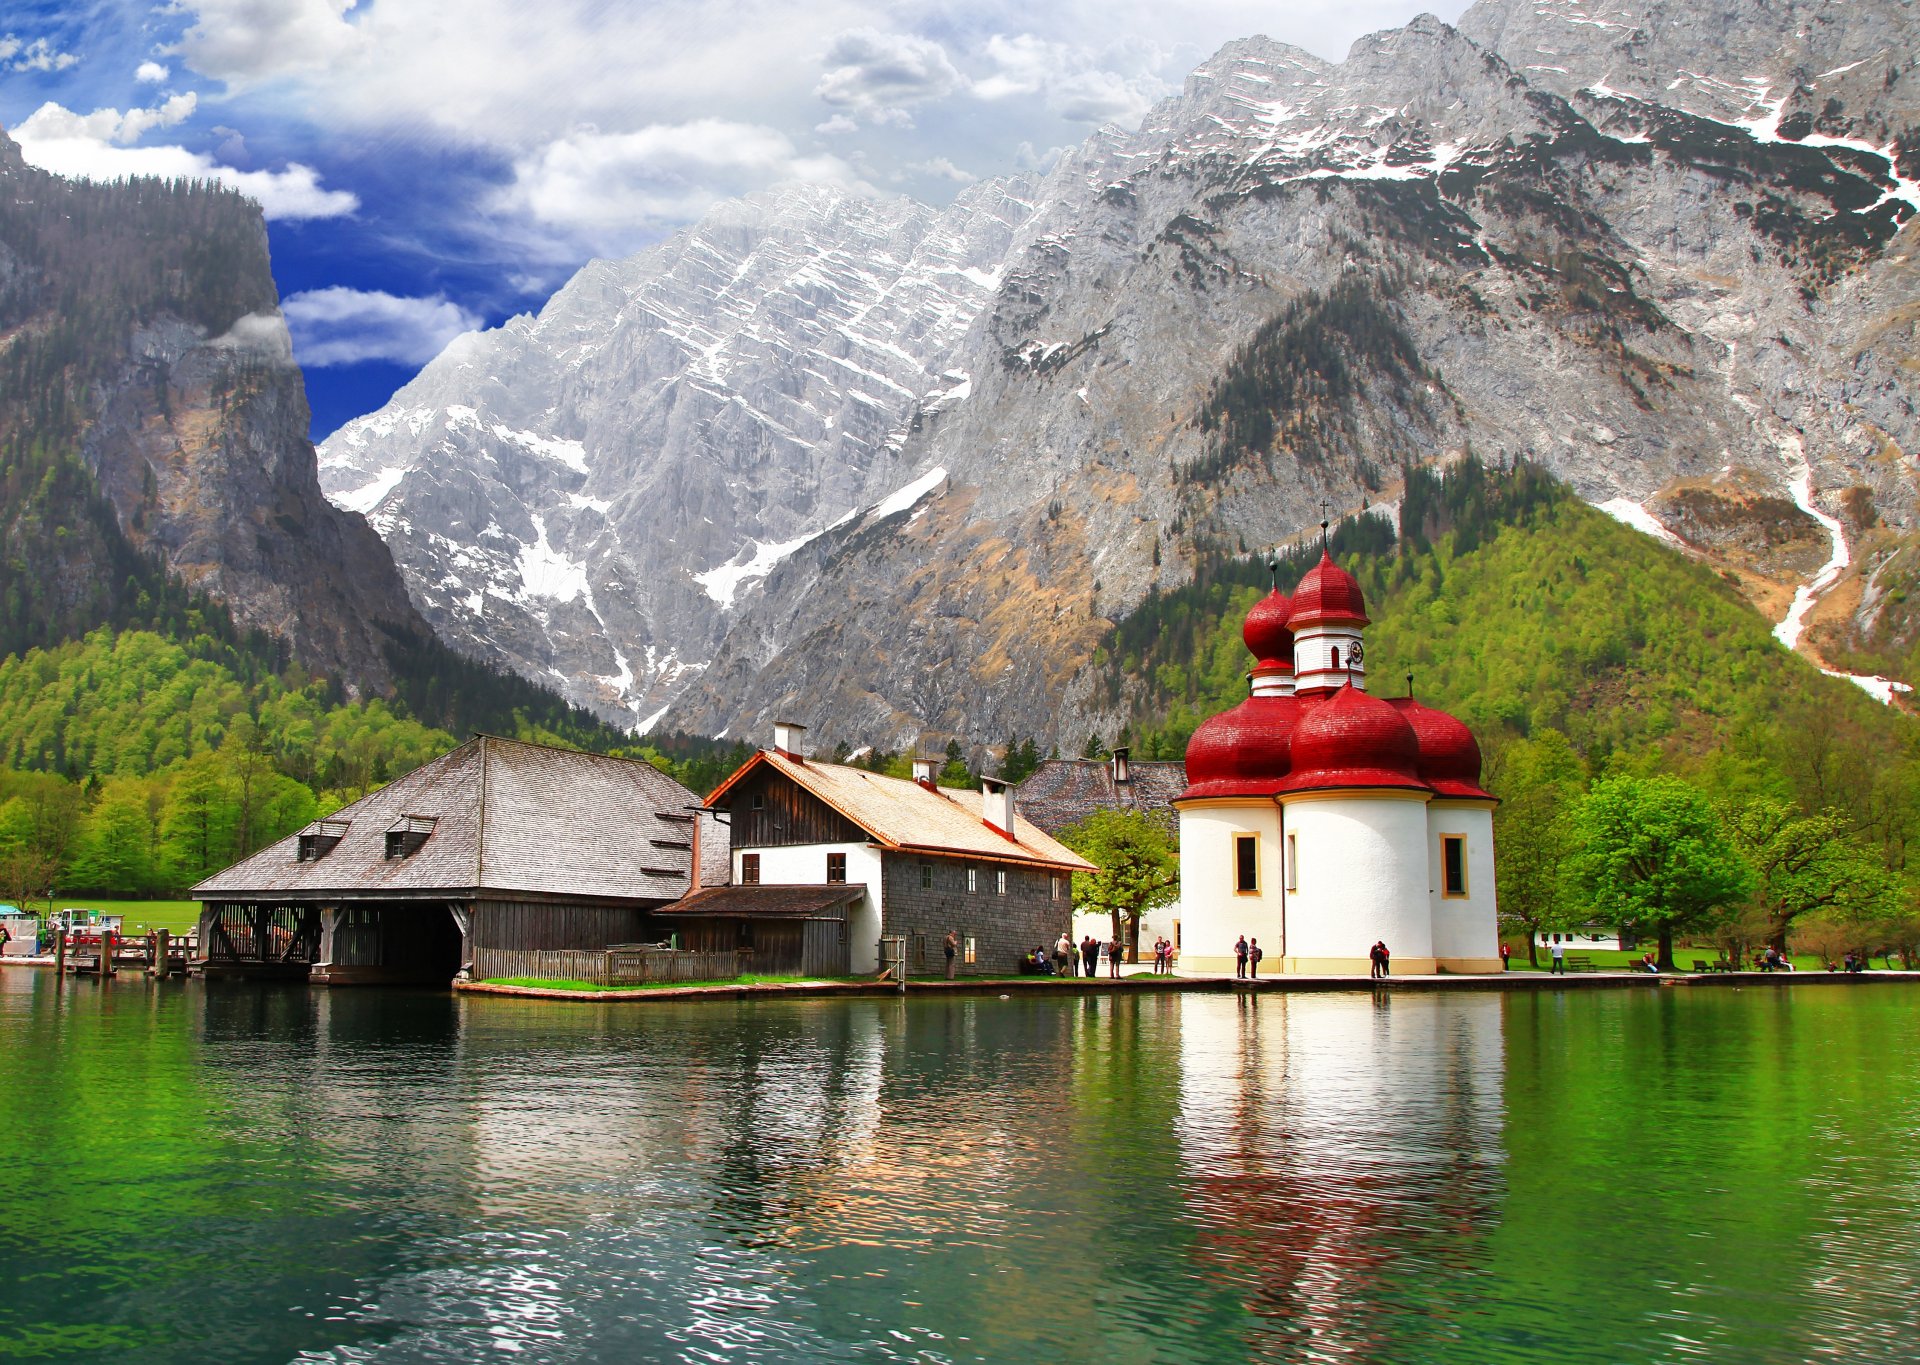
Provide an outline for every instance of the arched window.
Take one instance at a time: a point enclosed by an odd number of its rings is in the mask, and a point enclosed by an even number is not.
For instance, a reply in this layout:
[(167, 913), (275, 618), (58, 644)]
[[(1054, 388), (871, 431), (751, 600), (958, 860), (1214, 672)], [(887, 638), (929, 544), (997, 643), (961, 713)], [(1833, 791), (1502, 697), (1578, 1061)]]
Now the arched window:
[(1338, 646), (1333, 646), (1331, 653), (1331, 669), (1338, 671), (1341, 667), (1341, 663), (1340, 650)]

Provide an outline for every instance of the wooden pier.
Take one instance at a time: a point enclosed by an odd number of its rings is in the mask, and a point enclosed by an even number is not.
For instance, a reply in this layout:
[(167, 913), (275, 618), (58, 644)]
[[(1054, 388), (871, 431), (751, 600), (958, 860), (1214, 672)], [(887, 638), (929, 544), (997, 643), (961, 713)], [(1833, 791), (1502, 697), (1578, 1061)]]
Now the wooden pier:
[(194, 936), (180, 936), (162, 928), (143, 935), (125, 936), (113, 931), (91, 932), (58, 932), (54, 937), (53, 958), (56, 971), (62, 974), (91, 975), (112, 978), (127, 969), (158, 977), (186, 976), (197, 952)]

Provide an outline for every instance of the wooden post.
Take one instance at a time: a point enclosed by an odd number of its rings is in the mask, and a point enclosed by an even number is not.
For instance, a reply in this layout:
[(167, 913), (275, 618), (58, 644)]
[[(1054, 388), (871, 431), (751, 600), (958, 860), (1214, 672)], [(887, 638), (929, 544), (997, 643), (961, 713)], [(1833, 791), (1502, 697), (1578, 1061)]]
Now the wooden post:
[(55, 931), (55, 964), (57, 977), (63, 976), (66, 970), (67, 942), (66, 930), (62, 928)]
[(115, 935), (111, 930), (104, 927), (100, 930), (98, 972), (103, 981), (115, 975), (114, 959), (115, 947)]
[(170, 931), (164, 928), (158, 928), (153, 935), (153, 953), (152, 974), (163, 979), (170, 974)]

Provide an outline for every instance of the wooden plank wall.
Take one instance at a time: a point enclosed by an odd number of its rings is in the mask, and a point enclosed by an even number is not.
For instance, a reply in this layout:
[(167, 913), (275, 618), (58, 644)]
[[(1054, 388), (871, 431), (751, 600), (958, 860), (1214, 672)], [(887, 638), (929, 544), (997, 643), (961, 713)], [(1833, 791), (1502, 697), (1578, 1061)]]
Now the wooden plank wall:
[(599, 985), (640, 984), (679, 981), (726, 980), (741, 974), (746, 965), (737, 953), (640, 950), (516, 950), (480, 948), (473, 955), (473, 977), (477, 980), (495, 980), (508, 977), (584, 981)]
[[(780, 847), (819, 843), (860, 843), (870, 838), (862, 829), (783, 775), (765, 768), (748, 776), (728, 797), (732, 818), (732, 844), (733, 848)], [(763, 803), (759, 810), (752, 807), (756, 797)]]
[(850, 947), (847, 920), (810, 919), (804, 922), (805, 933), (801, 973), (813, 977), (838, 977), (850, 975)]
[(500, 901), (482, 901), (475, 904), (471, 938), (473, 947), (516, 951), (601, 950), (613, 944), (639, 941), (644, 935), (646, 914), (643, 910), (570, 904)]

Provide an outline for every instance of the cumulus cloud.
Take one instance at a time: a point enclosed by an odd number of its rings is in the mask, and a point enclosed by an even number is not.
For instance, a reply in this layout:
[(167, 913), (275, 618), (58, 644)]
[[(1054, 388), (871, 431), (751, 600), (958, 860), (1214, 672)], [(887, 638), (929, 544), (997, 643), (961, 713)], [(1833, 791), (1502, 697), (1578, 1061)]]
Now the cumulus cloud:
[(964, 185), (976, 182), (979, 177), (958, 166), (948, 157), (936, 157), (923, 162), (909, 164), (905, 169), (909, 172), (945, 180)]
[(454, 338), (480, 327), (484, 319), (443, 296), (405, 297), (379, 291), (336, 286), (297, 293), (284, 299), (281, 307), (293, 336), (293, 348), (303, 366), (315, 368), (378, 361), (420, 366), (439, 354)]
[(831, 106), (883, 122), (910, 122), (907, 107), (947, 96), (965, 86), (965, 80), (940, 43), (917, 37), (862, 28), (839, 34), (826, 55), (827, 70), (814, 89), (817, 96)]
[(1157, 100), (1172, 92), (1173, 86), (1152, 72), (1149, 64), (1133, 53), (1130, 71), (1117, 70), (1102, 62), (1102, 56), (1082, 48), (1025, 33), (1012, 36), (994, 35), (986, 44), (985, 55), (994, 65), (994, 71), (971, 85), (974, 96), (992, 101), (1039, 94), (1051, 112), (1068, 121), (1083, 123), (1136, 123)]
[(348, 17), (356, 8), (356, 0), (193, 0), (186, 6), (196, 17), (179, 42), (179, 54), (195, 69), (238, 87), (295, 71), (324, 69), (352, 56), (366, 37)]
[(716, 201), (791, 180), (860, 187), (854, 170), (837, 156), (801, 154), (786, 136), (768, 127), (714, 118), (615, 133), (583, 128), (547, 144), (516, 163), (514, 182), (503, 192), (499, 206), (594, 242), (616, 242), (696, 218)]
[(44, 37), (27, 41), (11, 33), (0, 35), (0, 67), (18, 72), (52, 72), (64, 70), (77, 64), (79, 58), (72, 54), (55, 50)]
[(140, 63), (135, 72), (135, 80), (144, 83), (158, 83), (165, 82), (171, 74), (168, 66), (149, 60)]
[(217, 180), (258, 201), (268, 219), (290, 220), (335, 217), (355, 212), (359, 200), (351, 192), (323, 189), (317, 171), (296, 161), (280, 171), (243, 171), (217, 163), (209, 156), (177, 146), (125, 146), (150, 130), (173, 126), (193, 112), (196, 97), (189, 93), (175, 96), (156, 108), (128, 110), (100, 109), (84, 116), (48, 101), (11, 131), (28, 163), (69, 178), (104, 180), (142, 176)]

